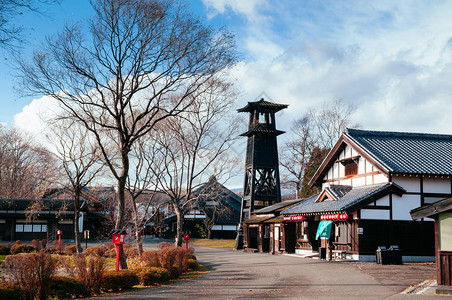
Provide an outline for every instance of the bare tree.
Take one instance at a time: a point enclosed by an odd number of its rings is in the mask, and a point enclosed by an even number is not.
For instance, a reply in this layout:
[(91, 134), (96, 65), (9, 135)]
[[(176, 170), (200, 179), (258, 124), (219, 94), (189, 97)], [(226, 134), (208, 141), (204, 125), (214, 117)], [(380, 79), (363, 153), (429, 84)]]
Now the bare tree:
[(234, 97), (229, 92), (231, 87), (218, 82), (212, 82), (211, 90), (194, 99), (191, 108), (178, 116), (160, 123), (159, 129), (153, 136), (154, 141), (159, 145), (158, 154), (161, 159), (157, 160), (158, 164), (153, 164), (152, 169), (158, 181), (157, 185), (161, 191), (168, 195), (175, 211), (177, 220), (177, 239), (179, 247), (182, 242), (184, 215), (187, 211), (198, 198), (192, 192), (198, 187), (207, 181), (210, 176), (220, 179), (225, 176), (230, 176), (234, 168), (238, 165), (236, 160), (231, 156), (229, 150), (232, 144), (236, 140), (239, 123), (236, 119), (228, 119), (227, 117), (233, 103)]
[[(167, 0), (98, 0), (93, 3), (95, 15), (90, 24), (87, 36), (79, 23), (68, 25), (55, 39), (48, 39), (42, 51), (36, 51), (31, 64), (21, 63), (23, 86), (31, 92), (49, 95), (57, 100), (70, 117), (85, 126), (94, 136), (100, 148), (106, 164), (117, 182), (118, 203), (116, 230), (124, 226), (125, 188), (130, 166), (129, 154), (136, 141), (151, 132), (158, 123), (187, 109), (196, 95), (204, 92), (209, 81), (224, 77), (226, 71), (236, 62), (234, 38), (227, 32), (207, 27), (188, 11), (183, 1)], [(128, 268), (121, 246), (121, 268)]]
[(55, 147), (55, 154), (61, 164), (65, 180), (61, 184), (74, 194), (74, 224), (75, 242), (78, 253), (82, 251), (80, 238), (79, 225), (79, 219), (81, 211), (82, 202), (81, 201), (82, 189), (89, 185), (96, 177), (101, 175), (103, 167), (100, 150), (97, 144), (92, 138), (87, 130), (78, 123), (74, 122), (70, 119), (61, 119), (49, 123), (49, 128), (51, 133), (47, 137), (52, 142)]
[(57, 3), (61, 2), (58, 0), (2, 0), (0, 3), (0, 45), (4, 47), (11, 47), (13, 42), (20, 40), (20, 34), (23, 28), (12, 21), (17, 15), (21, 15), (28, 12), (40, 13), (40, 14), (44, 13), (45, 7), (51, 4)]
[(54, 159), (50, 152), (41, 147), (33, 144), (33, 139), (25, 134), (18, 132), (17, 129), (0, 126), (0, 198), (40, 198), (55, 179), (55, 174)]
[(312, 120), (310, 115), (307, 115), (293, 122), (291, 129), (292, 139), (285, 143), (282, 149), (280, 159), (280, 164), (286, 172), (282, 172), (282, 182), (287, 186), (295, 188), (295, 196), (297, 200), (302, 188), (306, 170), (314, 149), (315, 149), (316, 145), (313, 120)]
[(307, 115), (293, 122), (290, 140), (286, 142), (280, 152), (281, 154), (280, 163), (283, 168), (282, 177), (282, 184), (295, 189), (296, 198), (309, 196), (315, 193), (317, 190), (311, 190), (307, 184), (329, 151), (334, 145), (343, 132), (350, 123), (350, 118), (355, 110), (355, 106), (347, 103), (340, 98), (329, 102), (324, 103), (320, 109), (316, 108), (310, 109)]
[(338, 98), (331, 101), (325, 102), (320, 110), (312, 109), (310, 111), (311, 117), (314, 121), (316, 125), (316, 134), (320, 146), (327, 149), (331, 149), (337, 140), (342, 134), (346, 128), (350, 125), (350, 118), (356, 109), (356, 107), (349, 103), (345, 102), (343, 98)]

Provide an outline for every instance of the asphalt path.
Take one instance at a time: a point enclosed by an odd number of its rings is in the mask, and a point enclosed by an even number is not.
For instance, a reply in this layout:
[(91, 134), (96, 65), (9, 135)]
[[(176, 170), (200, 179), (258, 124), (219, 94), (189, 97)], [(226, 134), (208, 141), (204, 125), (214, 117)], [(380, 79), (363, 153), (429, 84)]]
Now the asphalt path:
[(255, 253), (246, 253), (229, 249), (199, 247), (195, 247), (198, 261), (209, 268), (210, 272), (201, 277), (164, 286), (140, 290), (134, 292), (103, 297), (99, 299), (389, 299), (415, 299), (439, 299), (437, 295), (403, 295), (399, 294), (407, 287), (405, 281), (397, 279), (404, 278), (403, 267), (398, 272), (387, 275), (394, 277), (380, 280), (361, 270), (358, 263), (330, 262), (285, 255), (274, 255)]

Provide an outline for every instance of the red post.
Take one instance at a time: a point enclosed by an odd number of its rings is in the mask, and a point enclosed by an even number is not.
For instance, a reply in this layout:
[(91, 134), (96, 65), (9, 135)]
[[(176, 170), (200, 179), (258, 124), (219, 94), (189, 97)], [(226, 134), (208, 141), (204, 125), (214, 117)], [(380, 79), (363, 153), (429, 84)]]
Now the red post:
[(61, 253), (61, 239), (62, 231), (61, 230), (57, 230), (57, 234), (59, 237), (59, 250)]
[(119, 254), (120, 248), (120, 244), (116, 244), (116, 271), (119, 271), (119, 267), (120, 253)]
[(188, 249), (188, 242), (190, 238), (189, 234), (184, 234), (183, 237), (186, 243), (186, 249)]

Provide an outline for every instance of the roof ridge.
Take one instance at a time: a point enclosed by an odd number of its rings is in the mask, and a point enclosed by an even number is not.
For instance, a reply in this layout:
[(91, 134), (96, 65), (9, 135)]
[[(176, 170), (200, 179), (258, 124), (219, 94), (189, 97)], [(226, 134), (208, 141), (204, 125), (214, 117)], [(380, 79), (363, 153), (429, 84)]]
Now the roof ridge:
[(394, 137), (402, 137), (413, 138), (411, 137), (434, 139), (448, 139), (452, 140), (452, 135), (448, 134), (427, 133), (409, 132), (386, 131), (367, 130), (348, 128), (346, 128), (345, 133), (350, 136), (371, 136)]

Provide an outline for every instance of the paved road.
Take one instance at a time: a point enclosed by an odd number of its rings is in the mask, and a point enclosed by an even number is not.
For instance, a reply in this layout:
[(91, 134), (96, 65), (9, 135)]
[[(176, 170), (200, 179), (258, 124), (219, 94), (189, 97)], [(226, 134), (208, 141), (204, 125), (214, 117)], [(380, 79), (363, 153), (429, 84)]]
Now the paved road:
[[(227, 249), (196, 247), (196, 254), (199, 261), (211, 270), (208, 274), (197, 279), (187, 281), (150, 289), (144, 289), (136, 292), (102, 298), (100, 299), (388, 299), (445, 299), (436, 295), (400, 295), (400, 293), (411, 284), (416, 284), (423, 277), (419, 270), (415, 270), (409, 265), (398, 266), (396, 270), (389, 267), (385, 269), (377, 270), (372, 266), (361, 268), (362, 264), (350, 263), (328, 262), (284, 255), (274, 255), (238, 252)], [(417, 273), (411, 280), (406, 273), (412, 272)]]

